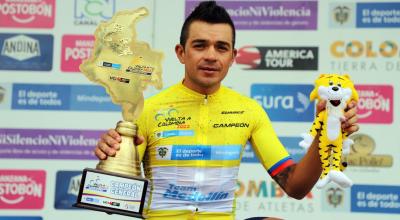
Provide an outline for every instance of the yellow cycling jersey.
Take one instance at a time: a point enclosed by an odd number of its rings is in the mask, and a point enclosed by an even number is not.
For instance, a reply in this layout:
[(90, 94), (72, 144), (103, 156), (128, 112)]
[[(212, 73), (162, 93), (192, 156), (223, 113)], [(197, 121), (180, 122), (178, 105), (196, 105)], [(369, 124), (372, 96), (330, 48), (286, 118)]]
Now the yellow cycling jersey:
[(143, 112), (138, 120), (139, 133), (144, 136), (145, 140), (143, 144), (139, 146), (140, 154), (143, 160), (145, 175), (150, 181), (150, 185), (146, 198), (145, 209), (149, 218), (160, 219), (234, 219), (235, 194), (238, 171), (243, 150), (249, 139), (257, 156), (270, 175), (274, 176), (286, 167), (294, 163), (277, 137), (266, 113), (256, 101), (242, 95), (228, 88), (221, 86), (218, 91), (210, 95), (203, 95), (189, 89), (179, 83), (146, 100)]

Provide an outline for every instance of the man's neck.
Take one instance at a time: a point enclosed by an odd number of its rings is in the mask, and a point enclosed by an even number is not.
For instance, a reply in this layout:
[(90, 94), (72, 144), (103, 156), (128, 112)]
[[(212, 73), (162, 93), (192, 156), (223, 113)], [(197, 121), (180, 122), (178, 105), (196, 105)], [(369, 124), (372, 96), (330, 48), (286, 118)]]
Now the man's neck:
[(188, 80), (183, 79), (183, 80), (182, 84), (189, 89), (201, 94), (206, 95), (210, 95), (216, 92), (217, 92), (221, 85), (221, 84), (216, 85), (212, 87), (204, 87), (193, 83)]

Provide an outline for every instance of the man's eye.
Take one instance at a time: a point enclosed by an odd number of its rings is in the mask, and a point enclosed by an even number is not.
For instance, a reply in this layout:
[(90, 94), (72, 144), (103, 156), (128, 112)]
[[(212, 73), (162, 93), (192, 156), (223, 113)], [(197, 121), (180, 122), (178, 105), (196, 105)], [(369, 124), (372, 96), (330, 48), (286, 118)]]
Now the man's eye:
[(228, 49), (228, 48), (224, 46), (221, 46), (217, 48), (222, 51), (227, 51)]
[(205, 46), (202, 44), (198, 44), (194, 45), (194, 48), (203, 48)]

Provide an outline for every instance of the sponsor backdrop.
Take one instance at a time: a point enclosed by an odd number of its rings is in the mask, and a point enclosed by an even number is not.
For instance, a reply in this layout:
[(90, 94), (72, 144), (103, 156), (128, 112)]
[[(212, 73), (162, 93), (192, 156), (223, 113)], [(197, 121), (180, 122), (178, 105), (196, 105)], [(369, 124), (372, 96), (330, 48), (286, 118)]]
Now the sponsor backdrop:
[[(338, 0), (334, 1), (300, 0), (249, 1), (225, 0), (218, 2), (227, 8), (237, 28), (236, 47), (239, 53), (224, 84), (258, 101), (270, 117), (280, 139), (297, 162), (305, 153), (298, 145), (300, 134), (309, 130), (314, 116), (315, 104), (309, 102), (308, 95), (318, 74), (326, 72), (350, 73), (360, 94), (359, 111), (360, 131), (351, 137), (355, 142), (349, 155), (344, 156), (350, 165), (346, 172), (356, 183), (349, 189), (342, 189), (333, 184), (321, 190), (314, 189), (302, 200), (290, 199), (271, 179), (258, 161), (250, 145), (245, 147), (237, 188), (237, 220), (255, 216), (274, 216), (289, 219), (400, 219), (400, 179), (399, 174), (400, 143), (396, 141), (400, 123), (399, 118), (400, 60), (400, 1)], [(165, 53), (163, 80), (165, 88), (179, 82), (183, 75), (183, 68), (177, 60), (174, 51), (184, 18), (198, 2), (194, 0), (68, 0), (0, 0), (0, 219), (30, 220), (105, 219), (129, 219), (122, 216), (112, 216), (102, 213), (71, 208), (76, 199), (82, 168), (95, 166), (97, 162), (92, 151), (101, 133), (112, 127), (121, 119), (120, 108), (112, 103), (102, 87), (96, 86), (79, 73), (78, 65), (91, 54), (94, 41), (93, 33), (99, 22), (109, 19), (116, 11), (146, 6), (151, 14), (137, 24), (138, 39), (151, 43), (152, 47)], [(147, 98), (159, 91), (149, 88), (145, 94)]]

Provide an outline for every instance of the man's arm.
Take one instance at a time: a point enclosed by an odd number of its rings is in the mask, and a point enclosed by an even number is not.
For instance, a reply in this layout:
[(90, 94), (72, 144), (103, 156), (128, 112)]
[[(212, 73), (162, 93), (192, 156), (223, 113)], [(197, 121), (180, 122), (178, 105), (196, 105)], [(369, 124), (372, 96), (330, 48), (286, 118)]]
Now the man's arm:
[(273, 177), (273, 178), (289, 196), (298, 199), (304, 198), (307, 194), (313, 187), (318, 180), (320, 176), (322, 171), (321, 164), (318, 151), (318, 143), (319, 133), (315, 138), (307, 153), (306, 154), (299, 163), (291, 165)]
[[(313, 142), (306, 154), (299, 163), (293, 165), (288, 167), (275, 176), (273, 178), (289, 196), (298, 199), (303, 199), (313, 187), (318, 180), (320, 176), (322, 171), (321, 164), (319, 156), (318, 147), (319, 141), (319, 132), (315, 137)], [(344, 115), (346, 120), (342, 122), (342, 129), (347, 132), (349, 135), (357, 131), (360, 128), (357, 124), (356, 106), (356, 102), (351, 102), (349, 106)], [(324, 103), (320, 103), (317, 107), (320, 111)]]

